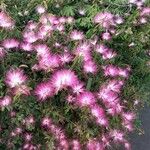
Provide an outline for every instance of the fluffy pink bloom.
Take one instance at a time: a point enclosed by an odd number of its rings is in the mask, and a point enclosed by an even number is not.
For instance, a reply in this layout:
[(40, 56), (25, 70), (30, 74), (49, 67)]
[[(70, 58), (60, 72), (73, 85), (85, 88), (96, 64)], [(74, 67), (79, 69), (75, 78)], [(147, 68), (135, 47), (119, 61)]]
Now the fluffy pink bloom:
[(95, 105), (93, 106), (92, 106), (90, 110), (92, 115), (93, 116), (97, 118), (102, 118), (106, 115), (105, 114), (104, 110), (100, 107), (98, 106), (100, 105)]
[(33, 45), (30, 43), (25, 42), (21, 42), (20, 44), (20, 48), (23, 49), (23, 50), (28, 52), (33, 51)]
[(83, 106), (91, 106), (96, 103), (96, 100), (94, 94), (88, 91), (84, 91), (86, 92), (83, 92), (77, 96), (77, 101), (78, 105), (82, 107)]
[(14, 69), (13, 68), (11, 69), (6, 72), (5, 83), (11, 88), (13, 88), (23, 84), (27, 81), (27, 77), (24, 73), (23, 70), (19, 69), (20, 68)]
[(3, 47), (0, 47), (0, 59), (4, 58), (6, 54), (6, 52)]
[(77, 82), (78, 84), (78, 79), (74, 72), (70, 70), (65, 69), (57, 71), (52, 75), (51, 82), (54, 87), (56, 91), (58, 91), (66, 87), (73, 87), (73, 84), (74, 86)]
[(2, 27), (6, 29), (10, 29), (14, 28), (15, 23), (13, 19), (12, 21), (12, 19), (6, 12), (2, 11), (0, 13), (0, 27)]
[(19, 46), (19, 41), (13, 38), (11, 39), (6, 39), (2, 42), (2, 46), (7, 49), (16, 48), (20, 47)]
[(120, 93), (121, 89), (124, 84), (124, 81), (120, 80), (118, 80), (112, 79), (114, 80), (110, 80), (108, 83), (107, 88), (115, 92)]
[(117, 54), (115, 54), (117, 53), (111, 50), (107, 50), (109, 51), (104, 52), (102, 56), (102, 57), (105, 61), (107, 59), (111, 59), (115, 57), (116, 57)]
[(119, 72), (119, 68), (116, 66), (112, 65), (108, 65), (103, 67), (104, 71), (104, 75), (107, 76), (112, 76), (113, 77), (118, 76)]
[(35, 51), (36, 51), (38, 56), (44, 56), (45, 58), (45, 55), (49, 55), (50, 51), (50, 50), (47, 45), (43, 44), (38, 44), (34, 46)]
[(75, 30), (71, 32), (70, 37), (72, 40), (81, 40), (85, 37), (84, 36), (83, 32), (82, 32)]
[(30, 133), (25, 133), (24, 136), (24, 138), (26, 142), (31, 141), (32, 137), (32, 134)]
[(89, 140), (87, 144), (86, 145), (86, 149), (89, 150), (104, 150), (104, 148), (103, 144), (94, 139), (93, 140)]
[(41, 122), (42, 127), (47, 128), (49, 128), (51, 126), (52, 122), (52, 120), (50, 118), (46, 117), (44, 117)]
[(123, 77), (128, 78), (129, 77), (129, 73), (130, 69), (128, 68), (119, 68), (118, 73), (118, 75)]
[(110, 132), (110, 136), (112, 137), (114, 141), (119, 142), (123, 142), (124, 140), (124, 133), (118, 130), (114, 130)]
[(74, 22), (74, 18), (72, 17), (68, 17), (66, 20), (67, 23), (70, 24)]
[(126, 141), (124, 144), (125, 150), (131, 150), (131, 144), (130, 143)]
[(85, 83), (76, 83), (78, 84), (74, 84), (72, 87), (73, 93), (77, 94), (77, 95), (85, 91), (84, 84)]
[(135, 117), (135, 114), (131, 112), (126, 112), (128, 113), (123, 113), (122, 116), (123, 120), (131, 122), (134, 121)]
[(20, 94), (26, 95), (30, 95), (30, 88), (28, 86), (24, 85), (20, 85), (16, 87), (12, 90), (13, 93), (11, 94), (16, 95), (22, 95)]
[(24, 122), (21, 122), (27, 126), (29, 126), (34, 125), (35, 121), (35, 120), (34, 116), (31, 115), (27, 117), (22, 121)]
[(70, 103), (74, 103), (76, 99), (77, 98), (72, 95), (68, 95), (66, 98), (67, 102)]
[(38, 99), (41, 101), (43, 101), (50, 97), (54, 96), (54, 89), (50, 83), (48, 82), (43, 82), (39, 84), (36, 86), (34, 93), (35, 91), (35, 95), (37, 95)]
[(38, 39), (38, 37), (34, 31), (25, 31), (23, 34), (24, 40), (25, 42), (32, 43), (36, 42)]
[(81, 150), (81, 145), (79, 141), (77, 140), (72, 140), (70, 143), (72, 150)]
[(45, 13), (45, 9), (44, 6), (40, 5), (39, 4), (36, 8), (37, 13), (40, 14), (41, 14)]
[(150, 7), (145, 7), (141, 10), (140, 15), (143, 16), (149, 16), (150, 14)]
[(95, 48), (95, 51), (101, 54), (104, 54), (105, 53), (109, 50), (105, 45), (101, 44), (97, 44)]
[(114, 19), (114, 15), (109, 12), (101, 12), (97, 14), (94, 18), (94, 22), (99, 24), (103, 27), (105, 28), (109, 28), (111, 26), (115, 25)]
[(122, 24), (124, 22), (123, 18), (119, 16), (115, 16), (115, 23), (118, 24)]
[(84, 72), (88, 73), (92, 73), (92, 74), (96, 73), (98, 68), (97, 67), (97, 66), (94, 61), (90, 60), (88, 60), (84, 62), (83, 67)]
[(106, 32), (102, 33), (102, 39), (105, 40), (111, 40), (112, 37), (110, 33), (109, 32)]
[(56, 55), (52, 54), (54, 55), (50, 54), (45, 54), (47, 55), (43, 55), (43, 56), (39, 58), (39, 67), (44, 70), (47, 71), (51, 71), (55, 68), (59, 67), (60, 63), (61, 64), (59, 56), (55, 54)]
[(10, 96), (7, 96), (3, 97), (0, 101), (0, 106), (3, 107), (9, 106), (12, 102), (12, 100)]
[(72, 62), (73, 56), (72, 58), (71, 54), (70, 54), (66, 52), (60, 55), (60, 60), (62, 64), (69, 63), (71, 60)]

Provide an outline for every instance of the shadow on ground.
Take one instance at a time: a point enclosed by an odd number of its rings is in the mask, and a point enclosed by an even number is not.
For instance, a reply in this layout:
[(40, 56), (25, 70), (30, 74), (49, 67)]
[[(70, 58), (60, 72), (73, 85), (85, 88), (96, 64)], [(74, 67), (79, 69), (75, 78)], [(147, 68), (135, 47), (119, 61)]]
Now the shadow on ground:
[(132, 139), (130, 139), (132, 146), (132, 150), (150, 150), (150, 107), (148, 107), (146, 106), (140, 113), (140, 118), (142, 125), (142, 129), (144, 130), (144, 134), (142, 135), (138, 135), (137, 133), (133, 133), (130, 137)]

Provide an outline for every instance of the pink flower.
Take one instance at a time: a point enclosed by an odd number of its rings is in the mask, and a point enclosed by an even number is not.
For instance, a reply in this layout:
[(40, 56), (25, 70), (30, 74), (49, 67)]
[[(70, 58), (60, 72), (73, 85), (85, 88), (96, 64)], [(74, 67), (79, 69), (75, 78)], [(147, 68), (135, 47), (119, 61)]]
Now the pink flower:
[(15, 87), (12, 91), (13, 93), (11, 94), (16, 95), (22, 95), (20, 94), (26, 95), (30, 95), (30, 88), (28, 86), (24, 85), (22, 85)]
[(70, 144), (72, 148), (72, 150), (81, 150), (81, 145), (79, 141), (77, 140), (72, 140)]
[(4, 58), (6, 54), (6, 52), (3, 47), (0, 47), (0, 59)]
[(102, 56), (102, 57), (105, 61), (107, 59), (112, 59), (112, 58), (116, 57), (117, 53), (116, 55), (116, 52), (111, 51), (113, 50), (109, 50), (105, 52), (104, 52)]
[(101, 12), (97, 14), (94, 18), (94, 22), (99, 24), (103, 27), (105, 28), (109, 28), (111, 26), (115, 25), (114, 19), (114, 15), (108, 12)]
[(32, 140), (32, 134), (30, 133), (25, 133), (24, 136), (25, 141), (28, 142)]
[(77, 82), (78, 84), (78, 79), (74, 72), (70, 70), (64, 69), (62, 70), (57, 71), (52, 75), (51, 82), (54, 87), (56, 91), (58, 91), (65, 88), (66, 87), (73, 87), (73, 84), (74, 86)]
[(150, 7), (145, 7), (141, 10), (140, 15), (143, 16), (149, 16), (150, 14)]
[(45, 13), (45, 9), (42, 5), (38, 5), (36, 8), (36, 10), (38, 14), (42, 14)]
[(50, 118), (46, 117), (44, 117), (41, 122), (42, 127), (44, 127), (49, 128), (51, 125), (52, 124), (52, 120)]
[(131, 122), (135, 119), (135, 114), (131, 112), (126, 112), (128, 113), (124, 113), (122, 114), (123, 120)]
[(11, 39), (7, 39), (2, 42), (2, 46), (7, 49), (16, 48), (20, 47), (19, 46), (19, 41), (13, 38)]
[(84, 91), (86, 92), (83, 92), (77, 96), (77, 101), (78, 105), (82, 107), (83, 106), (91, 106), (96, 103), (96, 100), (94, 94), (88, 91)]
[(92, 140), (93, 139), (89, 140), (87, 144), (86, 145), (86, 149), (89, 150), (104, 150), (104, 148), (103, 144), (94, 139)]
[(109, 32), (106, 32), (102, 33), (102, 39), (105, 40), (111, 40), (112, 37), (110, 33)]
[(23, 84), (27, 81), (27, 77), (24, 73), (23, 70), (19, 69), (20, 68), (14, 69), (13, 68), (11, 69), (6, 72), (5, 83), (11, 88), (13, 88)]
[(33, 51), (33, 45), (30, 43), (25, 42), (21, 42), (20, 44), (20, 48), (23, 49), (23, 50), (28, 52)]
[(96, 63), (91, 60), (88, 60), (84, 62), (83, 68), (84, 72), (89, 73), (95, 74), (97, 71), (97, 65), (95, 64)]
[(38, 44), (34, 46), (35, 51), (36, 51), (38, 56), (44, 56), (45, 58), (45, 55), (49, 55), (50, 54), (50, 50), (47, 45), (43, 44)]
[(60, 60), (59, 56), (55, 54), (56, 55), (52, 54), (54, 55), (50, 54), (47, 54), (43, 55), (43, 56), (39, 58), (39, 67), (44, 70), (47, 71), (51, 71), (55, 68), (59, 67), (60, 63), (61, 63)]
[(119, 72), (119, 68), (116, 66), (112, 65), (108, 65), (103, 67), (104, 71), (104, 75), (107, 76), (112, 76), (113, 77), (118, 76)]
[(74, 84), (72, 87), (73, 93), (77, 94), (77, 95), (85, 91), (84, 84), (85, 83), (76, 83), (78, 84)]
[(2, 11), (0, 13), (0, 27), (2, 27), (6, 29), (10, 29), (14, 28), (15, 23), (13, 19), (12, 21), (12, 19), (6, 12)]
[(12, 102), (12, 100), (10, 96), (7, 96), (3, 97), (0, 101), (0, 106), (3, 107), (9, 106)]
[(110, 136), (112, 137), (114, 141), (119, 142), (123, 142), (124, 140), (124, 133), (118, 130), (114, 130), (110, 132)]
[(74, 18), (72, 17), (68, 17), (66, 20), (67, 23), (70, 24), (74, 22)]
[(43, 82), (39, 84), (36, 86), (36, 87), (34, 92), (36, 96), (37, 96), (40, 101), (43, 101), (50, 97), (54, 96), (54, 89), (50, 83), (48, 82)]
[(70, 37), (72, 40), (81, 40), (85, 37), (84, 36), (83, 32), (82, 32), (75, 30), (71, 32)]
[(105, 53), (109, 50), (105, 45), (101, 44), (97, 44), (95, 48), (95, 51), (101, 54), (104, 54)]
[(70, 55), (72, 54), (70, 54), (66, 52), (67, 53), (62, 53), (64, 54), (60, 55), (60, 61), (63, 63), (61, 64), (70, 63), (68, 62), (72, 61), (73, 57)]

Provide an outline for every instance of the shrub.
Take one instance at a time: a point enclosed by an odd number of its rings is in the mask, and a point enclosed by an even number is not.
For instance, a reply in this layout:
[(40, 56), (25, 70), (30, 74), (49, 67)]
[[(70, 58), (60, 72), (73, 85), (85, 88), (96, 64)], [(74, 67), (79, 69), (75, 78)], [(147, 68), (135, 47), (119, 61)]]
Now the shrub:
[(82, 149), (91, 150), (102, 150), (121, 145), (128, 150), (131, 148), (127, 135), (135, 128), (136, 110), (140, 103), (144, 102), (148, 96), (148, 91), (147, 86), (150, 80), (149, 75), (148, 63), (149, 47), (149, 24), (150, 8), (148, 2), (115, 0), (73, 1), (68, 0), (62, 1), (46, 1), (34, 0), (30, 2), (26, 0), (22, 1), (16, 0), (13, 1), (5, 0), (1, 2), (0, 23), (0, 41), (1, 39), (0, 48), (0, 71), (1, 75), (0, 86), (1, 91), (0, 106), (0, 112), (1, 120), (0, 124), (1, 140), (0, 149), (19, 149), (32, 150), (37, 149), (78, 150)]

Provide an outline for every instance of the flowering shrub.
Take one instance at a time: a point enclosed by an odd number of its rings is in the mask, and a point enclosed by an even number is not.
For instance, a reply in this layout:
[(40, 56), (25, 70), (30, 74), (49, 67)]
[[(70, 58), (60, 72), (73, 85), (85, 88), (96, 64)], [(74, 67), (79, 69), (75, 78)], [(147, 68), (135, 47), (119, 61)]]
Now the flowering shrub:
[(1, 3), (0, 20), (0, 69), (1, 73), (0, 88), (0, 114), (1, 118), (0, 127), (0, 148), (5, 149), (42, 150), (84, 150), (103, 150), (115, 147), (121, 145), (127, 150), (132, 149), (126, 135), (135, 129), (136, 109), (142, 101), (140, 99), (145, 100), (147, 96), (147, 84), (149, 83), (148, 56), (145, 52), (147, 52), (149, 45), (149, 22), (150, 10), (149, 3), (141, 0), (119, 1), (112, 2), (108, 0), (102, 1), (66, 1), (62, 2), (50, 1), (51, 2), (44, 1), (42, 6), (39, 1), (24, 1), (19, 3), (15, 0), (10, 4), (7, 0)]

